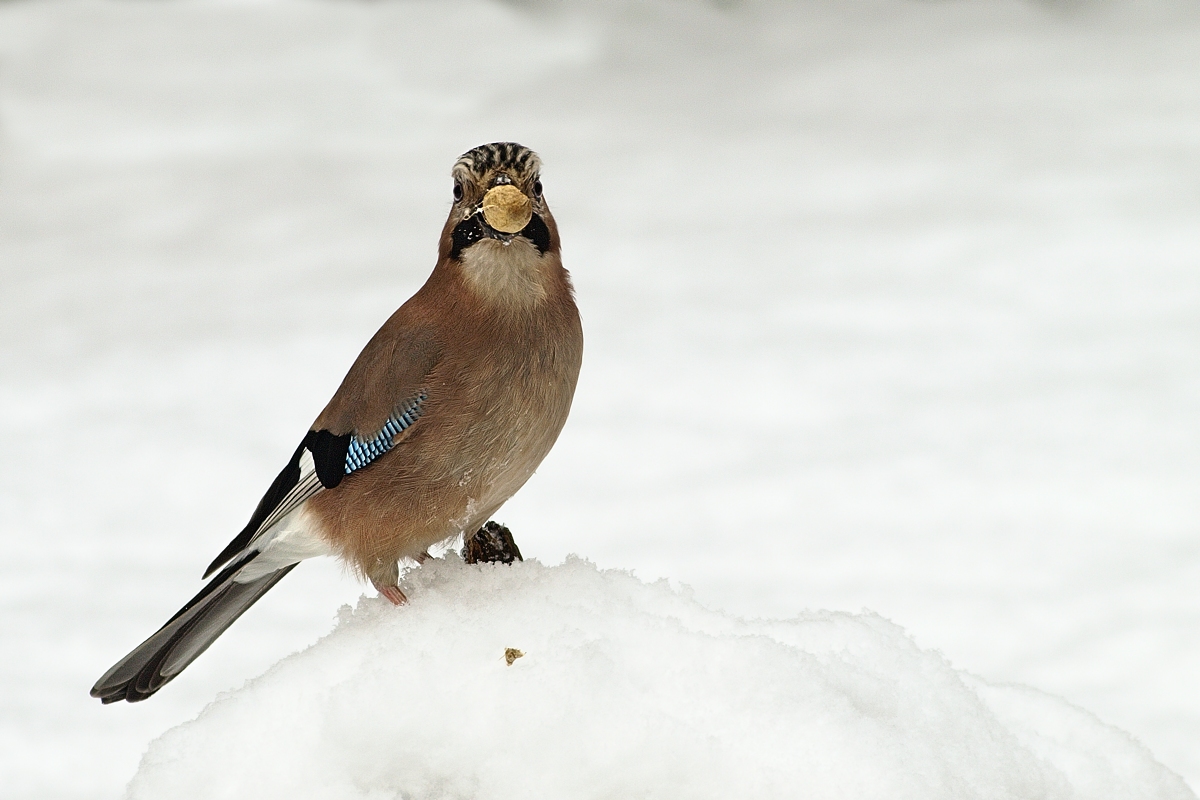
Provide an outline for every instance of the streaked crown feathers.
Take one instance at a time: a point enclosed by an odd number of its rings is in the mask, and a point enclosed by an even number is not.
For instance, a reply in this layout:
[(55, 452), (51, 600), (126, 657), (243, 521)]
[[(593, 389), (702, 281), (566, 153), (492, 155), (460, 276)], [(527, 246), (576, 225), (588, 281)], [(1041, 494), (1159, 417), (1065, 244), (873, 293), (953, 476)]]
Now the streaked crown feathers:
[[(452, 175), (455, 180), (485, 189), (499, 182), (510, 182), (525, 190), (539, 177), (541, 162), (537, 154), (528, 148), (514, 142), (496, 142), (476, 147), (460, 156), (453, 168)], [(509, 180), (496, 180), (505, 175)]]

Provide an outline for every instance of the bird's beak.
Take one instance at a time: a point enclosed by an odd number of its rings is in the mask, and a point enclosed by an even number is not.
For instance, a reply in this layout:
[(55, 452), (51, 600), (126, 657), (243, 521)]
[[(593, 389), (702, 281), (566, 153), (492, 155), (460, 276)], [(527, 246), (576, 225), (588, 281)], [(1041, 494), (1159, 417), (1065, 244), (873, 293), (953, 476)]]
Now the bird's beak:
[(493, 187), (484, 195), (481, 207), (484, 218), (488, 226), (501, 233), (514, 234), (524, 229), (530, 222), (532, 215), (532, 203), (524, 193), (511, 184), (502, 184)]

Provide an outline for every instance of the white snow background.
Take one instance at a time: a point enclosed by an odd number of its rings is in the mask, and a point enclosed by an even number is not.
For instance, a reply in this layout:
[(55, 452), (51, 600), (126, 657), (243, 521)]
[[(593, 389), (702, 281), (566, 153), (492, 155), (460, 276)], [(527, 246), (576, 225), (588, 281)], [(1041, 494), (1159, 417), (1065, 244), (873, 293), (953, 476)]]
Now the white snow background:
[[(91, 798), (135, 797), (236, 796), (437, 796), (1192, 797), (1167, 768), (1200, 784), (1200, 5), (1190, 2), (483, 3), (479, 2), (98, 3), (33, 1), (0, 3), (0, 360), (0, 797)], [(464, 567), (452, 557), (410, 574), (411, 607), (385, 609), (358, 585), (330, 561), (298, 568), (171, 685), (146, 703), (104, 707), (86, 695), (94, 679), (195, 593), (202, 569), (236, 532), (371, 333), (427, 276), (450, 199), (449, 166), (464, 149), (502, 138), (538, 149), (584, 318), (588, 349), (572, 419), (538, 475), (500, 514), (532, 562), (510, 569)], [(579, 763), (581, 730), (608, 744)], [(267, 672), (190, 723), (215, 697)], [(507, 645), (528, 651), (509, 668), (500, 656)]]

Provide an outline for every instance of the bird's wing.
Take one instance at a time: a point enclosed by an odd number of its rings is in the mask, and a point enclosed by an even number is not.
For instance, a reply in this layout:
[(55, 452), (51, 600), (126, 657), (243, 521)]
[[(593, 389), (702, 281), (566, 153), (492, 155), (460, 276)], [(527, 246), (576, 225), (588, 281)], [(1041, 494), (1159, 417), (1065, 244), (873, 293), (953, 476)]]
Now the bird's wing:
[(206, 569), (205, 578), (247, 550), (252, 550), (257, 540), (299, 506), (319, 492), (336, 488), (345, 476), (365, 468), (393, 447), (398, 435), (416, 423), (428, 398), (427, 379), (441, 356), (429, 331), (402, 326), (402, 308), (371, 340), (355, 362), (333, 398), (305, 436), (288, 463), (268, 488), (247, 525)]

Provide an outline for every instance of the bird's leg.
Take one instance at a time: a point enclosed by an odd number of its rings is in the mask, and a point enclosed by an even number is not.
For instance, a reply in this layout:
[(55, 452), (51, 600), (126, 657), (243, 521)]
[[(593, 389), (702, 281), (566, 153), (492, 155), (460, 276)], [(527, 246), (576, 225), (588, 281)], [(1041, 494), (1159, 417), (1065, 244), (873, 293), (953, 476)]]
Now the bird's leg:
[(427, 551), (423, 551), (415, 556), (414, 557), (418, 564), (423, 564), (432, 557), (430, 555)]
[(393, 561), (385, 563), (379, 558), (374, 569), (368, 576), (379, 594), (396, 606), (403, 605), (408, 602), (406, 597), (398, 586), (399, 571), (397, 562)]
[(381, 585), (373, 582), (374, 587), (376, 588), (379, 594), (396, 606), (404, 605), (408, 602), (407, 598), (398, 586), (393, 585), (389, 586)]

